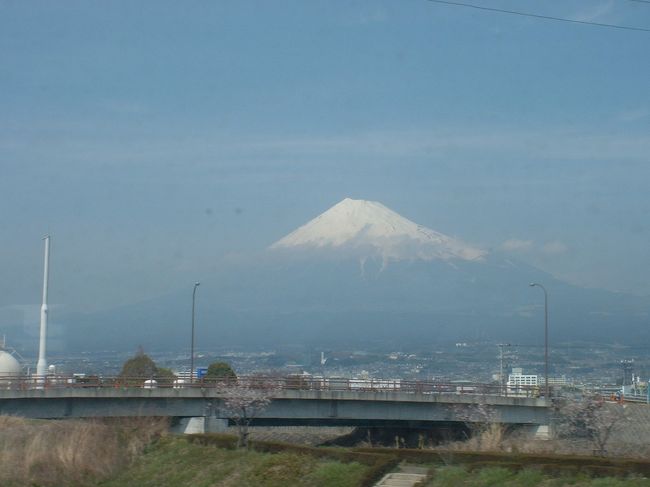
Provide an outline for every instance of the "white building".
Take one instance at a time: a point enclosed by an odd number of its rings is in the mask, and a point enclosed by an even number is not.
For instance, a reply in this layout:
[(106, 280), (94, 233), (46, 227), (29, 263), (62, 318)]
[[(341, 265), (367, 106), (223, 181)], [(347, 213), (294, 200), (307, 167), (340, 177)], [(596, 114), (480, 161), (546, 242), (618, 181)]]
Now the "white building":
[(523, 368), (513, 368), (511, 374), (509, 374), (507, 384), (508, 394), (517, 395), (530, 395), (538, 385), (538, 375), (529, 375), (523, 374)]

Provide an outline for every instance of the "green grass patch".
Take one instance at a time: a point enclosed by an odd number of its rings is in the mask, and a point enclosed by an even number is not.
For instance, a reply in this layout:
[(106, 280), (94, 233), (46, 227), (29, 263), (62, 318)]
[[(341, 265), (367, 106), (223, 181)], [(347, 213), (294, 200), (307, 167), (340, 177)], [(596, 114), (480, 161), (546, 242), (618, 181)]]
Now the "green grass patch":
[(487, 487), (502, 486), (511, 481), (515, 475), (514, 471), (501, 467), (492, 467), (479, 470), (475, 475), (477, 481), (479, 485)]
[(361, 486), (366, 472), (367, 468), (360, 464), (355, 462), (347, 464), (343, 464), (338, 462), (327, 462), (319, 465), (314, 471), (309, 474), (309, 481), (311, 485), (326, 486), (355, 487)]
[[(488, 454), (442, 455), (438, 452), (379, 449), (312, 448), (275, 442), (253, 442), (250, 450), (235, 450), (236, 438), (226, 435), (165, 436), (150, 446), (132, 465), (118, 476), (98, 485), (105, 487), (302, 487), (372, 487), (384, 473), (394, 470), (399, 460), (429, 466), (433, 473), (428, 487), (565, 487), (650, 487), (650, 481), (645, 477), (646, 463), (576, 457), (503, 455)], [(443, 458), (451, 465), (440, 465)]]
[(494, 486), (503, 487), (565, 487), (569, 486), (578, 487), (650, 487), (650, 479), (632, 476), (627, 478), (609, 477), (594, 478), (582, 473), (578, 473), (570, 475), (554, 476), (535, 469), (525, 469), (517, 471), (501, 467), (488, 467), (469, 470), (463, 466), (439, 466), (434, 469), (433, 479), (428, 483), (426, 487), (490, 487)]
[(456, 466), (449, 466), (445, 467), (441, 467), (436, 470), (434, 481), (430, 485), (438, 487), (453, 487), (463, 485), (469, 477), (469, 473), (464, 467)]
[(357, 462), (343, 463), (339, 461), (292, 452), (268, 453), (252, 451), (225, 449), (215, 446), (196, 443), (181, 437), (166, 437), (150, 447), (132, 466), (114, 479), (99, 484), (103, 487), (230, 487), (283, 487), (287, 486), (304, 487), (358, 487), (367, 471), (370, 467)]
[(517, 473), (513, 480), (510, 481), (510, 485), (520, 487), (534, 487), (542, 484), (544, 480), (544, 476), (540, 470), (525, 469), (518, 472)]

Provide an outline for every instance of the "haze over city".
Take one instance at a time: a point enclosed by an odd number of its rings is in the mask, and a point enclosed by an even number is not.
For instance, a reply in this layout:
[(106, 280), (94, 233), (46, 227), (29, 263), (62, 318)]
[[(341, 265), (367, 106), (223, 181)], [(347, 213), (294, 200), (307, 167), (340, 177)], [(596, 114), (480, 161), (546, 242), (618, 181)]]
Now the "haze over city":
[[(10, 335), (12, 325), (37, 326), (42, 270), (42, 234), (53, 234), (50, 306), (53, 320), (70, 314), (104, 312), (173, 294), (186, 296), (195, 280), (222, 282), (233, 262), (254, 261), (273, 243), (347, 197), (378, 202), (414, 222), (485, 251), (526, 264), (575, 286), (648, 296), (648, 226), (650, 170), (650, 107), (646, 33), (468, 10), (429, 2), (295, 2), (202, 5), (184, 9), (171, 2), (90, 4), (85, 2), (43, 3), (3, 2), (0, 8), (0, 106), (0, 209), (1, 236), (0, 323)], [(642, 27), (650, 17), (648, 5), (632, 2), (578, 0), (538, 6), (539, 11), (580, 21)], [(521, 285), (531, 306), (540, 306), (523, 275)], [(499, 1), (490, 5), (507, 9), (517, 2)]]

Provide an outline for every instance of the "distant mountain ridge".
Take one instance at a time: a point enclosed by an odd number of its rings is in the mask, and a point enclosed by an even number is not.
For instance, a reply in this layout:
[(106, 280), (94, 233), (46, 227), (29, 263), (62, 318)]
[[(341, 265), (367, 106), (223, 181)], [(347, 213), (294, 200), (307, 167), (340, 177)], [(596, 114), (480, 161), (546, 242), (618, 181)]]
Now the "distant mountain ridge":
[[(199, 349), (217, 346), (274, 347), (286, 343), (323, 346), (418, 346), (444, 341), (513, 341), (539, 343), (542, 338), (543, 294), (527, 285), (532, 281), (543, 283), (549, 292), (550, 342), (564, 339), (633, 342), (650, 338), (650, 299), (573, 286), (531, 266), (495, 252), (490, 253), (410, 221), (377, 202), (345, 199), (270, 246), (264, 253), (220, 265), (218, 273), (203, 279), (197, 299), (197, 341)], [(122, 349), (133, 350), (139, 343), (149, 349), (179, 350), (186, 341), (191, 294), (187, 289), (153, 300), (90, 315), (70, 315), (61, 319), (67, 324), (67, 341), (72, 350)]]

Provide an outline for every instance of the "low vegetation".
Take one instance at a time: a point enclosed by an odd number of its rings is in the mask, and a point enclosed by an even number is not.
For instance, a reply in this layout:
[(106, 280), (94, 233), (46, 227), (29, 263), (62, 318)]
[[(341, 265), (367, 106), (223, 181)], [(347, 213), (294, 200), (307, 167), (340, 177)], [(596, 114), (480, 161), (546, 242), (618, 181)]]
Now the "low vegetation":
[(132, 467), (110, 481), (102, 483), (101, 487), (183, 487), (187, 486), (242, 487), (330, 487), (371, 487), (388, 471), (395, 469), (399, 461), (429, 467), (432, 475), (425, 487), (534, 487), (611, 487), (650, 487), (650, 481), (642, 474), (649, 466), (645, 464), (589, 457), (533, 456), (499, 453), (457, 452), (451, 457), (444, 457), (438, 452), (420, 450), (313, 448), (270, 442), (254, 442), (251, 450), (236, 449), (236, 436), (224, 435), (198, 435), (189, 437), (165, 437), (152, 446)]
[(162, 385), (171, 385), (176, 378), (175, 374), (169, 368), (158, 367), (152, 359), (140, 348), (134, 356), (125, 362), (119, 375), (120, 382), (124, 385), (131, 386), (141, 386), (144, 380), (154, 380)]
[(447, 466), (435, 468), (432, 479), (426, 487), (553, 487), (650, 487), (650, 479), (632, 476), (623, 478), (607, 477), (594, 478), (584, 474), (576, 473), (568, 475), (552, 476), (535, 469), (524, 469), (519, 471), (502, 467), (490, 467), (470, 470), (462, 466)]
[(218, 361), (219, 362), (214, 362), (209, 365), (205, 378), (206, 381), (215, 380), (227, 381), (232, 380), (236, 380), (237, 376), (235, 372), (232, 368), (229, 363)]
[(223, 448), (203, 442), (196, 442), (180, 437), (167, 437), (160, 440), (128, 470), (111, 481), (102, 483), (102, 487), (200, 487), (204, 486), (261, 487), (359, 487), (368, 467), (357, 462), (346, 463), (292, 451), (273, 453), (266, 453), (249, 450)]
[(106, 421), (36, 421), (4, 416), (0, 416), (0, 484), (4, 487), (41, 486), (94, 486), (99, 479), (109, 478), (128, 466), (151, 442), (168, 428), (167, 421), (157, 418), (134, 418)]
[(237, 448), (237, 435), (213, 434), (178, 436), (166, 434), (168, 422), (157, 418), (140, 418), (94, 421), (36, 421), (10, 417), (0, 417), (0, 486), (5, 487), (148, 487), (212, 486), (217, 487), (276, 487), (284, 486), (307, 487), (371, 487), (386, 473), (395, 469), (400, 462), (428, 467), (432, 473), (427, 487), (459, 486), (552, 487), (560, 486), (593, 487), (617, 486), (650, 487), (650, 463), (644, 460), (586, 455), (581, 456), (499, 450), (485, 451), (494, 441), (503, 447), (502, 431), (487, 429), (480, 434), (486, 436), (476, 443), (484, 450), (443, 449), (341, 448), (309, 447), (269, 441), (253, 441), (247, 449)]
[(0, 417), (0, 486), (5, 487), (132, 487), (232, 486), (361, 487), (372, 485), (369, 480), (395, 465), (391, 457), (388, 462), (385, 455), (354, 454), (345, 451), (310, 448), (274, 443), (259, 443), (260, 451), (236, 449), (237, 437), (228, 435), (200, 435), (193, 437), (166, 435), (168, 422), (157, 418), (134, 418), (99, 421), (68, 420), (64, 421), (39, 421), (10, 417)]

